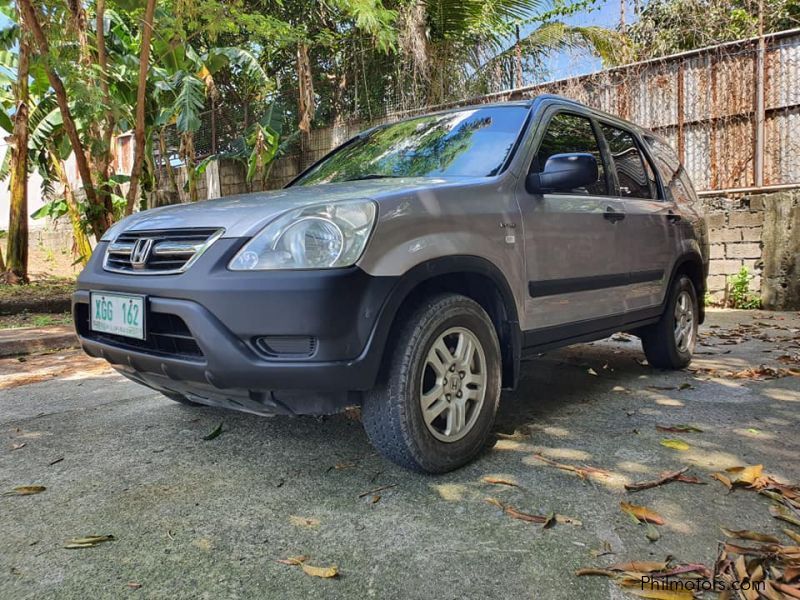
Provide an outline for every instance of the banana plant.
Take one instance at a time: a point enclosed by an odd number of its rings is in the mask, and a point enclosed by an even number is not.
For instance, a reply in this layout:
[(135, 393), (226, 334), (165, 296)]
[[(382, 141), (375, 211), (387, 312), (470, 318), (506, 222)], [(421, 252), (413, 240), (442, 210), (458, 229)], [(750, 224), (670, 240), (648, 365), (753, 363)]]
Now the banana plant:
[(201, 53), (189, 44), (180, 42), (177, 38), (167, 39), (162, 37), (153, 42), (156, 63), (151, 70), (157, 99), (156, 105), (160, 107), (155, 120), (156, 127), (174, 123), (181, 140), (181, 155), (186, 167), (189, 199), (195, 202), (198, 198), (197, 186), (198, 170), (195, 165), (194, 136), (201, 126), (203, 112), (209, 100), (213, 103), (219, 96), (214, 80), (214, 74), (225, 68), (239, 72), (262, 86), (266, 94), (274, 88), (272, 82), (253, 54), (243, 48), (229, 47), (211, 48)]

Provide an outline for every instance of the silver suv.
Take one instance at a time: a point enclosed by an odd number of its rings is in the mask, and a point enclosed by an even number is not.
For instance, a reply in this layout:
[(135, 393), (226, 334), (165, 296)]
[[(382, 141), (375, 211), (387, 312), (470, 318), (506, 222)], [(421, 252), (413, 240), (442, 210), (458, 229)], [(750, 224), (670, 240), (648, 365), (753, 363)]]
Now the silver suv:
[(492, 428), (501, 390), (517, 385), (522, 357), (560, 346), (599, 339), (621, 330), (639, 336), (651, 366), (678, 370), (690, 362), (701, 321), (708, 262), (707, 233), (692, 186), (674, 151), (657, 134), (559, 97), (541, 96), (533, 100), (462, 108), (416, 117), (366, 131), (334, 150), (281, 190), (159, 208), (127, 217), (108, 231), (78, 280), (73, 316), (85, 352), (108, 360), (120, 373), (181, 403), (219, 406), (257, 414), (323, 414), (360, 404), (367, 436), (385, 456), (403, 466), (425, 472), (446, 472), (467, 463), (483, 449)]

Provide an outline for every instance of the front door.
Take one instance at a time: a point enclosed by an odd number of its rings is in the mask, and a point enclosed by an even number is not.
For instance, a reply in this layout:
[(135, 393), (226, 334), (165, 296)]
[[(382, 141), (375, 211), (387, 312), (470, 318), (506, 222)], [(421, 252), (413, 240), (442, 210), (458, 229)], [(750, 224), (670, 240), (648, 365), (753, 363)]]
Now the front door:
[(523, 217), (528, 292), (523, 330), (536, 330), (593, 320), (625, 312), (624, 288), (627, 278), (620, 244), (619, 227), (625, 216), (623, 203), (613, 193), (613, 182), (605, 167), (595, 125), (589, 115), (555, 108), (544, 116), (545, 130), (537, 132), (529, 172), (540, 172), (551, 155), (563, 153), (590, 152), (598, 160), (598, 178), (594, 184), (560, 193), (531, 194), (526, 191), (522, 181), (519, 190), (519, 202)]

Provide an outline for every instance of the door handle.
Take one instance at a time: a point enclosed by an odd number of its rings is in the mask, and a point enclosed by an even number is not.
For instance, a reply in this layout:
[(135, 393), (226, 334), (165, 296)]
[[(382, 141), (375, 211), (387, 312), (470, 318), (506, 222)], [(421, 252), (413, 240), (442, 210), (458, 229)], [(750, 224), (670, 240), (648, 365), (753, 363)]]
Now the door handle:
[(671, 223), (677, 223), (681, 221), (682, 217), (671, 210), (669, 210), (666, 219)]
[(620, 211), (615, 210), (612, 206), (608, 206), (603, 214), (604, 218), (609, 221), (615, 223), (624, 219), (625, 217), (625, 213)]

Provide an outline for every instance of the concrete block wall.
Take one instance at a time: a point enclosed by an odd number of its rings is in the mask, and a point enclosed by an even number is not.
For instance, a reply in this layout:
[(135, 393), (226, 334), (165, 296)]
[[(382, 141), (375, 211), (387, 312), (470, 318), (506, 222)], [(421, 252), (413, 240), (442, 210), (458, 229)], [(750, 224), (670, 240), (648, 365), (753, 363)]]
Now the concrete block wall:
[(752, 276), (751, 289), (760, 294), (765, 307), (782, 310), (795, 310), (800, 308), (800, 190), (789, 190), (753, 195), (707, 197), (703, 199), (710, 240), (710, 262), (708, 287), (713, 299), (723, 301), (727, 296), (731, 279), (744, 265)]

